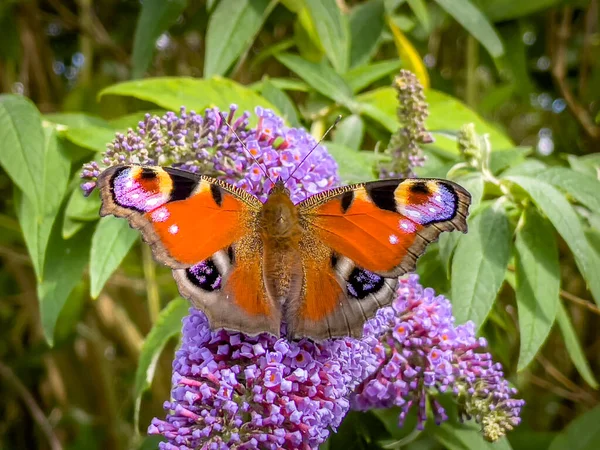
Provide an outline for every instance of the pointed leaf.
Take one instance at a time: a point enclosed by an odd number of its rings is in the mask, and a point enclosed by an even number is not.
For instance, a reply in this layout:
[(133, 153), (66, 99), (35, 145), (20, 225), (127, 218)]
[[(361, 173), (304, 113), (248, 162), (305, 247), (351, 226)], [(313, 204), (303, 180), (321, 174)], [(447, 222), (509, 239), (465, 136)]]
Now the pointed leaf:
[(573, 253), (578, 267), (584, 278), (587, 282), (597, 304), (600, 304), (600, 278), (598, 274), (600, 270), (600, 257), (591, 250), (578, 217), (573, 208), (561, 193), (551, 185), (542, 181), (524, 176), (511, 176), (506, 178), (523, 188), (531, 197), (533, 201), (549, 219), (558, 232), (563, 238)]
[(485, 47), (493, 58), (498, 58), (504, 54), (504, 48), (499, 36), (484, 14), (468, 0), (435, 0), (441, 7), (459, 23)]
[[(468, 223), (470, 226), (474, 212), (480, 204), (484, 189), (484, 181), (482, 175), (478, 172), (460, 176), (452, 179), (457, 183), (466, 189), (471, 195), (471, 205), (469, 208), (470, 215), (468, 218)], [(451, 259), (456, 246), (463, 234), (453, 232), (451, 233), (441, 233), (439, 240), (439, 252), (440, 258), (450, 276)]]
[(367, 87), (376, 81), (392, 73), (398, 72), (401, 66), (400, 61), (398, 60), (388, 60), (384, 61), (379, 61), (374, 63), (353, 68), (343, 75), (343, 77), (352, 90), (353, 93), (356, 93)]
[(582, 377), (592, 388), (597, 389), (599, 386), (598, 382), (593, 373), (588, 362), (574, 327), (569, 317), (568, 313), (563, 304), (559, 302), (559, 304), (556, 319), (563, 337), (567, 351), (577, 370)]
[(89, 256), (90, 246), (93, 227), (89, 226), (67, 241), (61, 238), (62, 220), (54, 224), (49, 242), (44, 267), (44, 274), (42, 282), (38, 284), (37, 291), (39, 300), (42, 325), (45, 337), (50, 346), (54, 343), (54, 333), (56, 322), (67, 299), (74, 288), (82, 279)]
[(237, 104), (240, 112), (247, 111), (254, 112), (256, 106), (272, 109), (276, 114), (281, 114), (275, 106), (250, 89), (231, 80), (215, 77), (209, 80), (181, 77), (162, 77), (142, 80), (117, 83), (106, 88), (99, 93), (100, 98), (105, 95), (116, 95), (133, 97), (151, 102), (170, 110), (177, 111), (183, 104), (190, 110), (201, 112), (210, 107), (216, 106), (224, 110), (228, 109), (231, 104)]
[(38, 205), (42, 204), (43, 192), (44, 187), (40, 183), (39, 174), (43, 173), (45, 139), (41, 121), (41, 117), (36, 107), (30, 100), (22, 96), (1, 94), (0, 99), (0, 164), (12, 180), (31, 202), (36, 210)]
[(522, 228), (518, 229), (515, 246), (516, 250), (515, 266), (516, 270), (516, 297), (518, 309), (520, 336), (520, 352), (518, 366), (518, 370), (523, 370), (533, 359), (544, 343), (554, 323), (559, 302), (560, 280), (560, 270), (557, 245), (552, 224), (546, 219), (542, 218), (535, 208), (527, 208), (524, 214)]
[(536, 178), (551, 184), (566, 192), (580, 203), (588, 208), (593, 212), (600, 214), (600, 180), (587, 174), (561, 167), (554, 167), (536, 175)]
[(577, 417), (555, 438), (550, 446), (549, 450), (562, 450), (566, 449), (573, 450), (597, 450), (600, 446), (600, 427), (597, 426), (600, 422), (600, 405)]
[(171, 301), (167, 305), (160, 313), (156, 322), (146, 337), (143, 343), (136, 372), (134, 388), (135, 408), (135, 420), (137, 425), (139, 415), (142, 395), (150, 386), (154, 376), (158, 359), (164, 347), (169, 340), (179, 334), (182, 328), (182, 320), (187, 314), (190, 307), (189, 303), (182, 298), (178, 297)]
[(350, 108), (352, 104), (352, 92), (350, 88), (340, 76), (328, 65), (309, 62), (298, 56), (287, 53), (277, 54), (276, 58), (290, 70), (299, 76), (316, 91), (329, 98), (341, 104)]
[(380, 41), (381, 35), (384, 29), (384, 5), (382, 0), (374, 0), (355, 5), (350, 12), (349, 23), (351, 37), (350, 58), (350, 67), (356, 67), (366, 63), (369, 61), (377, 49)]
[(143, 0), (141, 9), (135, 29), (132, 56), (132, 78), (139, 78), (143, 76), (152, 59), (156, 44), (157, 39), (176, 21), (187, 5), (187, 0)]
[(221, 0), (216, 6), (209, 19), (206, 37), (206, 50), (204, 70), (204, 77), (209, 78), (215, 75), (224, 75), (241, 54), (251, 46), (266, 19), (277, 2), (266, 0)]
[(364, 135), (365, 128), (363, 120), (357, 115), (350, 115), (343, 119), (336, 127), (333, 138), (333, 142), (347, 147), (357, 151), (361, 146)]
[(304, 0), (305, 5), (314, 23), (322, 45), (328, 58), (335, 69), (340, 74), (346, 72), (349, 65), (350, 35), (347, 17), (343, 15), (336, 1), (337, 0)]
[(282, 116), (292, 127), (301, 127), (296, 107), (287, 94), (282, 90), (275, 86), (269, 79), (265, 79), (262, 83), (261, 94), (265, 98), (279, 109), (283, 113)]
[(44, 260), (49, 237), (67, 188), (70, 168), (70, 161), (65, 154), (60, 141), (53, 127), (46, 127), (45, 132), (45, 138), (43, 160), (43, 169), (38, 175), (38, 183), (42, 188), (39, 207), (32, 203), (28, 197), (21, 195), (18, 204), (17, 213), (23, 233), (24, 239), (30, 255), (35, 272), (40, 281), (43, 275)]
[(129, 223), (125, 220), (111, 216), (100, 218), (92, 239), (90, 258), (90, 271), (91, 285), (90, 290), (92, 298), (97, 298), (106, 282), (121, 263), (137, 239), (139, 233), (135, 230), (129, 227)]
[(460, 239), (452, 260), (451, 288), (453, 309), (457, 323), (463, 323), (471, 319), (477, 328), (483, 324), (495, 300), (497, 294), (503, 282), (505, 273), (511, 253), (511, 232), (507, 216), (500, 203), (495, 203), (492, 207), (487, 207), (474, 217), (470, 225), (468, 234)]
[(429, 32), (431, 27), (430, 22), (429, 14), (427, 8), (427, 6), (424, 0), (408, 0), (407, 2), (413, 12), (427, 33)]
[(338, 170), (342, 182), (347, 183), (363, 182), (373, 180), (374, 176), (374, 168), (381, 155), (371, 151), (357, 151), (343, 145), (338, 144), (334, 142), (326, 142), (325, 144), (328, 151), (334, 158), (338, 164)]

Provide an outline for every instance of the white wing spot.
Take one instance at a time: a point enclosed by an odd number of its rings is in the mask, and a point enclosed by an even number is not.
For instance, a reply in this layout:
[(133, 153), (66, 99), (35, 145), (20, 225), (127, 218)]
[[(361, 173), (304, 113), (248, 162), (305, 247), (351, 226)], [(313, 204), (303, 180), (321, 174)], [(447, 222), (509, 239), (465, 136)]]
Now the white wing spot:
[(393, 245), (397, 244), (399, 241), (398, 236), (394, 235), (396, 234), (391, 234), (389, 237), (389, 242)]
[(409, 215), (413, 217), (420, 217), (421, 215), (421, 213), (420, 212), (408, 209), (406, 211), (408, 214)]
[(168, 228), (169, 233), (174, 234), (176, 234), (179, 230), (178, 226), (175, 223)]
[(429, 210), (430, 212), (435, 213), (436, 211), (436, 209), (432, 207), (430, 207)]
[(400, 230), (404, 232), (411, 233), (415, 231), (415, 228), (413, 223), (412, 222), (408, 220), (403, 219), (399, 221), (399, 226)]
[(135, 199), (139, 198), (139, 194), (135, 193), (136, 194), (132, 194), (132, 198)]
[(133, 185), (133, 180), (129, 180), (126, 184), (125, 186), (128, 188), (131, 188)]
[(161, 200), (157, 197), (153, 197), (146, 201), (146, 206), (154, 206)]
[(438, 202), (442, 202), (442, 198), (441, 195), (437, 195), (436, 197), (435, 195), (435, 200)]

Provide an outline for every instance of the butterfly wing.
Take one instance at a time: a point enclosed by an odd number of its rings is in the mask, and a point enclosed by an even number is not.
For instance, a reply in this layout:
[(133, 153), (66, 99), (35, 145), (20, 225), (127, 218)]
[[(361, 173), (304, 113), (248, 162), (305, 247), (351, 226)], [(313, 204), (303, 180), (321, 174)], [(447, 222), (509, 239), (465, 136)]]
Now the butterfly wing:
[(98, 181), (102, 202), (101, 215), (113, 215), (127, 219), (132, 227), (140, 230), (143, 238), (151, 247), (156, 260), (172, 268), (181, 294), (206, 313), (213, 329), (222, 328), (254, 334), (264, 331), (279, 335), (281, 318), (278, 306), (271, 303), (265, 295), (261, 275), (260, 251), (251, 251), (261, 244), (255, 227), (262, 203), (255, 197), (243, 190), (215, 179), (176, 169), (133, 165), (119, 165), (107, 169), (99, 176)]
[[(303, 289), (303, 303), (294, 322), (294, 332), (298, 337), (303, 334), (321, 338), (349, 335), (361, 336), (363, 323), (379, 308), (393, 301), (398, 276), (415, 269), (416, 261), (429, 243), (436, 240), (441, 232), (456, 230), (467, 232), (466, 218), (471, 194), (452, 181), (433, 179), (407, 179), (402, 180), (385, 180), (342, 187), (310, 197), (297, 206), (305, 233), (301, 247), (307, 249), (303, 257), (305, 272), (305, 285)], [(319, 254), (326, 255), (318, 262), (320, 269), (309, 275), (312, 258), (310, 249), (319, 247)], [(337, 295), (328, 304), (321, 294), (324, 285)], [(340, 285), (337, 290), (332, 280), (337, 280)]]

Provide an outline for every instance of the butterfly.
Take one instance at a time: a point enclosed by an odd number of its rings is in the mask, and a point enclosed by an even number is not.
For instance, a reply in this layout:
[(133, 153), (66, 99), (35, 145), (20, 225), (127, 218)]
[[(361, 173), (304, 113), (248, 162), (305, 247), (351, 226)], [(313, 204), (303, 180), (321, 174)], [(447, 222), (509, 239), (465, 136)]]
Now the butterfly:
[(173, 168), (130, 164), (110, 167), (100, 174), (98, 182), (102, 203), (100, 214), (126, 218), (152, 248), (155, 259), (171, 268), (181, 295), (206, 314), (212, 329), (225, 329), (255, 335), (264, 332), (279, 336), (282, 320), (286, 323), (288, 339), (310, 338), (316, 341), (343, 336), (362, 337), (363, 325), (378, 309), (391, 303), (395, 296), (399, 276), (414, 270), (417, 259), (429, 243), (436, 240), (442, 231), (458, 230), (466, 233), (470, 194), (455, 182), (438, 179), (390, 179), (349, 185), (324, 191), (294, 205), (283, 180), (277, 179), (264, 203), (249, 192), (217, 179)]

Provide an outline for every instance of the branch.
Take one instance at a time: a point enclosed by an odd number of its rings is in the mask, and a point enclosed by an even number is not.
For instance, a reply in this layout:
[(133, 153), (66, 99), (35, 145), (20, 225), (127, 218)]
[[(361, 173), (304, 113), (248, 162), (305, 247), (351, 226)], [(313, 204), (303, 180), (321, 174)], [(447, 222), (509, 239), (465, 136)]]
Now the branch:
[(570, 33), (572, 16), (573, 12), (571, 7), (566, 7), (563, 9), (562, 20), (560, 26), (556, 27), (555, 41), (556, 45), (554, 51), (552, 65), (552, 74), (558, 89), (565, 100), (569, 108), (588, 136), (595, 140), (600, 140), (600, 128), (594, 122), (591, 116), (586, 108), (577, 101), (568, 83), (567, 76), (567, 44)]

